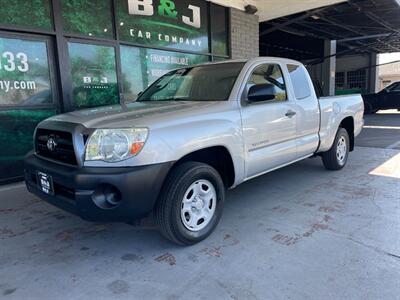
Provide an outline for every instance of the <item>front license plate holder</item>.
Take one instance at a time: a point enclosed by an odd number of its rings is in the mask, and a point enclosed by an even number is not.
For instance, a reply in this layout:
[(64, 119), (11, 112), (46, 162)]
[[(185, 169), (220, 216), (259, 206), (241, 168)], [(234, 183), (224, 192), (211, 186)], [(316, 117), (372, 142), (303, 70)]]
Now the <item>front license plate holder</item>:
[(53, 181), (51, 176), (45, 173), (38, 171), (37, 172), (37, 180), (38, 188), (44, 193), (50, 195), (54, 195), (54, 188)]

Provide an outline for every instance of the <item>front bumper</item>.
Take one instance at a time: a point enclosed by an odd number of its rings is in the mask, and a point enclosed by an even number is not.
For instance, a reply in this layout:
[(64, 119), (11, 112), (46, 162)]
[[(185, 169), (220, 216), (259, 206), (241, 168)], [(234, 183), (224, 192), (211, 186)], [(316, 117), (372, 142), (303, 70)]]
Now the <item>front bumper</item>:
[[(128, 222), (145, 216), (152, 211), (165, 178), (172, 166), (173, 162), (136, 167), (114, 168), (82, 167), (82, 168), (64, 165), (42, 159), (33, 154), (29, 154), (25, 159), (25, 180), (28, 190), (35, 195), (51, 204), (69, 212), (79, 216), (85, 220), (103, 222)], [(103, 185), (112, 186), (118, 190), (121, 197), (119, 203), (114, 207), (102, 208), (95, 204), (93, 200), (94, 194)], [(54, 195), (49, 195), (44, 193), (38, 188), (36, 176), (37, 171), (45, 173), (52, 177), (54, 188)]]

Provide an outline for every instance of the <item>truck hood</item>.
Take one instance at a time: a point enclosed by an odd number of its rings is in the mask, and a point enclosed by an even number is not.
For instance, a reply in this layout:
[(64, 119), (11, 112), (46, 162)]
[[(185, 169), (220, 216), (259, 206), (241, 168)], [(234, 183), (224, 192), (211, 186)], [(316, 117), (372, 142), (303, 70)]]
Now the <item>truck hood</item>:
[(182, 113), (187, 114), (197, 111), (208, 106), (215, 105), (221, 101), (216, 102), (212, 101), (166, 101), (162, 102), (152, 101), (147, 101), (143, 102), (135, 102), (127, 104), (98, 107), (94, 108), (81, 110), (54, 116), (45, 121), (51, 121), (66, 122), (80, 124), (88, 128), (115, 128), (134, 125), (147, 126), (155, 122), (164, 120), (170, 117), (176, 117)]

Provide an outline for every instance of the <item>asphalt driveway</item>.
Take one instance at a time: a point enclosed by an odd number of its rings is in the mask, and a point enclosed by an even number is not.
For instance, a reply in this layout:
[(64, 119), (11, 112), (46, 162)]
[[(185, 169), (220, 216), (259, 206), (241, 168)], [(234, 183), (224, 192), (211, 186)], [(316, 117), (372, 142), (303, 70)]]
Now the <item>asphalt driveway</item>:
[(135, 227), (125, 224), (95, 224), (86, 222), (44, 203), (28, 193), (21, 184), (0, 187), (0, 298), (9, 299), (400, 299), (400, 150), (386, 148), (386, 144), (378, 148), (358, 147), (351, 155), (348, 166), (344, 170), (336, 172), (325, 171), (319, 158), (309, 159), (250, 181), (229, 192), (223, 217), (217, 229), (206, 241), (191, 247), (178, 247), (163, 239), (148, 219), (144, 225)]

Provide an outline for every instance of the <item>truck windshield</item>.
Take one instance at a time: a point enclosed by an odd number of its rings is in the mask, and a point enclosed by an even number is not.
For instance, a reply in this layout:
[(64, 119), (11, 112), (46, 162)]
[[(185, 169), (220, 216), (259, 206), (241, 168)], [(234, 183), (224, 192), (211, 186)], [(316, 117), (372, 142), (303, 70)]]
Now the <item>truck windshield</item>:
[(138, 97), (137, 101), (223, 101), (228, 99), (234, 84), (245, 63), (221, 63), (223, 64), (206, 65), (175, 70), (168, 73), (163, 76), (156, 81)]

